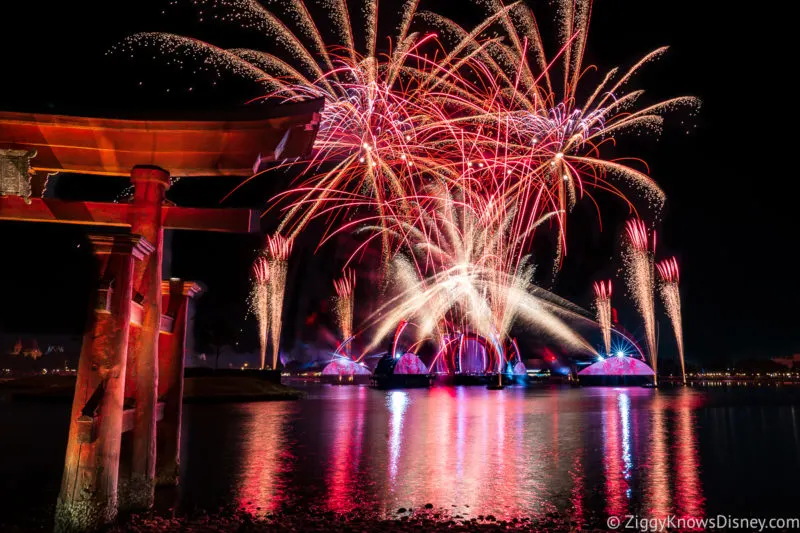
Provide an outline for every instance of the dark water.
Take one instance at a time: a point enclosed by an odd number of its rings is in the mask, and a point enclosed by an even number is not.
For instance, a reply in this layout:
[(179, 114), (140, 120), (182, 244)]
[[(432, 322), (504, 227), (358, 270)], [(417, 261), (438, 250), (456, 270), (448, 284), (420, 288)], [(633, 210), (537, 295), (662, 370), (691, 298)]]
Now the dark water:
[[(363, 387), (308, 386), (308, 399), (296, 402), (185, 406), (181, 485), (176, 496), (179, 509), (214, 508), (230, 503), (258, 514), (288, 506), (312, 505), (338, 512), (357, 510), (386, 516), (401, 507), (419, 507), (427, 503), (471, 516), (491, 513), (498, 517), (539, 516), (552, 510), (568, 514), (578, 521), (600, 522), (607, 515), (680, 516), (795, 516), (800, 492), (799, 390), (789, 389), (721, 391), (688, 389), (656, 390), (637, 388), (533, 389), (435, 388), (430, 390), (378, 391)], [(26, 496), (18, 505), (3, 511), (0, 523), (19, 523), (51, 513), (60, 478), (66, 432), (67, 407), (15, 404), (0, 405), (0, 501), (7, 502)]]

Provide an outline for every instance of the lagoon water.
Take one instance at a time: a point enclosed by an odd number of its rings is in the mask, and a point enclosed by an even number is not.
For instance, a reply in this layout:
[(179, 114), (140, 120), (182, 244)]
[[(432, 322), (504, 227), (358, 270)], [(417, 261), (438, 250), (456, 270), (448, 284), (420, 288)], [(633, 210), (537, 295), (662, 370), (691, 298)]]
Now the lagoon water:
[[(654, 519), (671, 515), (701, 518), (719, 515), (763, 517), (796, 516), (800, 481), (800, 390), (790, 388), (726, 389), (563, 388), (551, 387), (489, 391), (481, 387), (434, 388), (429, 390), (380, 391), (361, 386), (305, 385), (308, 398), (295, 402), (206, 405), (186, 404), (182, 441), (181, 487), (158, 497), (160, 508), (213, 510), (230, 504), (254, 514), (300, 506), (313, 506), (338, 513), (353, 512), (390, 517), (400, 508), (418, 508), (430, 503), (452, 516), (540, 517), (551, 511), (565, 514), (578, 523), (603, 524), (607, 516), (637, 515)], [(21, 503), (2, 512), (0, 523), (20, 527), (46, 524), (58, 491), (67, 429), (67, 405), (0, 404), (0, 501)]]

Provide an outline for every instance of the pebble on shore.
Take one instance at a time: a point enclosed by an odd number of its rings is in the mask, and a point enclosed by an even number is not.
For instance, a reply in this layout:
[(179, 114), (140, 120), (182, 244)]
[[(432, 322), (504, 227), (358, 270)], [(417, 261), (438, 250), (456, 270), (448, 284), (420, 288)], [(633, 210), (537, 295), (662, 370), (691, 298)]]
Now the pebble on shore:
[(567, 517), (551, 513), (538, 518), (520, 517), (499, 521), (492, 515), (468, 518), (460, 515), (453, 516), (445, 509), (434, 509), (433, 504), (427, 504), (417, 511), (398, 507), (395, 518), (384, 518), (353, 513), (339, 514), (329, 511), (304, 508), (290, 509), (257, 517), (243, 510), (227, 509), (211, 514), (201, 511), (182, 517), (167, 517), (150, 514), (132, 515), (111, 529), (111, 533), (284, 533), (345, 532), (349, 533), (372, 532), (400, 533), (405, 532), (449, 532), (453, 533), (519, 531), (567, 532), (579, 531), (590, 532), (606, 530), (578, 526)]

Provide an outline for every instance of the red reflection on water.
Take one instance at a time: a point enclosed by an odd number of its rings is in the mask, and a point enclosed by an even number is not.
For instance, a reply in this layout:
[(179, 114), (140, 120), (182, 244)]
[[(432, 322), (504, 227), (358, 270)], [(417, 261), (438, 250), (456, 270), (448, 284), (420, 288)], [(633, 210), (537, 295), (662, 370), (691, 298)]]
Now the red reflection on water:
[(255, 403), (242, 406), (248, 417), (242, 428), (241, 469), (236, 490), (236, 501), (239, 508), (253, 514), (276, 510), (286, 499), (286, 493), (280, 479), (292, 459), (292, 452), (285, 444), (284, 425), (292, 408), (284, 403), (263, 404)]
[(560, 459), (559, 452), (559, 418), (557, 400), (554, 396), (550, 403), (553, 407), (552, 416), (552, 435), (553, 443), (552, 448), (553, 456), (553, 460), (557, 465)]
[(393, 489), (398, 472), (398, 464), (401, 451), (402, 433), (405, 411), (409, 402), (407, 392), (400, 390), (393, 390), (388, 393), (387, 399), (390, 415), (389, 442), (389, 483)]
[(427, 410), (426, 416), (427, 424), (431, 429), (429, 437), (430, 446), (428, 454), (427, 466), (430, 478), (439, 482), (427, 485), (424, 494), (425, 503), (437, 501), (441, 498), (441, 492), (446, 484), (443, 480), (449, 480), (452, 484), (457, 475), (454, 471), (454, 454), (453, 443), (455, 438), (454, 431), (454, 413), (457, 402), (454, 389), (448, 388), (437, 388), (430, 391), (431, 397), (435, 399), (435, 403), (439, 406), (438, 410)]
[(610, 516), (620, 517), (625, 515), (628, 507), (628, 483), (625, 478), (622, 427), (620, 420), (620, 409), (619, 396), (624, 393), (616, 394), (609, 393), (604, 396), (603, 417), (603, 442), (604, 446), (603, 461), (605, 476), (606, 514)]
[(357, 508), (356, 489), (359, 464), (362, 457), (365, 397), (368, 392), (365, 387), (358, 387), (355, 398), (339, 411), (335, 418), (335, 435), (332, 447), (329, 453), (330, 465), (327, 474), (328, 497), (327, 501), (328, 509), (334, 512), (341, 513), (349, 512)]
[(670, 478), (669, 461), (667, 445), (666, 402), (659, 391), (655, 391), (651, 407), (650, 447), (646, 464), (647, 472), (645, 498), (645, 516), (652, 519), (665, 519), (670, 513)]
[(570, 494), (570, 502), (572, 513), (571, 520), (580, 525), (584, 523), (584, 506), (583, 501), (585, 489), (585, 476), (582, 462), (583, 450), (578, 450), (575, 456), (572, 467), (570, 471), (570, 476), (573, 483), (573, 487)]
[(675, 437), (673, 451), (675, 459), (675, 479), (676, 489), (675, 493), (676, 513), (679, 517), (688, 518), (703, 518), (705, 501), (699, 475), (700, 467), (695, 430), (696, 424), (692, 394), (688, 389), (684, 389), (677, 403)]
[[(509, 388), (501, 392), (479, 388), (447, 388), (381, 392), (362, 387), (325, 388), (317, 403), (247, 405), (248, 416), (242, 430), (242, 456), (235, 499), (243, 509), (277, 510), (286, 500), (322, 505), (338, 514), (360, 509), (391, 513), (399, 507), (417, 507), (430, 503), (463, 515), (493, 514), (499, 518), (540, 515), (549, 511), (566, 512), (578, 524), (593, 520), (598, 512), (621, 517), (636, 510), (639, 515), (660, 519), (671, 513), (697, 518), (703, 516), (705, 503), (699, 477), (699, 456), (693, 395), (676, 396), (659, 391), (631, 388), (549, 392)], [(602, 487), (599, 502), (594, 493), (597, 486)]]

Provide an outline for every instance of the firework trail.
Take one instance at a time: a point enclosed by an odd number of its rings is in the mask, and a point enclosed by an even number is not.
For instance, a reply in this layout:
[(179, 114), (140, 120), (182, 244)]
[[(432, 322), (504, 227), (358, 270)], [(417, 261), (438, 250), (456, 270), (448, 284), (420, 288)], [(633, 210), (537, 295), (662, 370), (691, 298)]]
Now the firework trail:
[(672, 323), (679, 354), (683, 383), (686, 384), (686, 378), (684, 356), (684, 347), (682, 329), (682, 324), (681, 303), (679, 285), (679, 270), (677, 261), (674, 256), (669, 259), (659, 262), (656, 266), (661, 278), (660, 290), (661, 296), (665, 306), (666, 311)]
[[(336, 316), (342, 336), (343, 343), (353, 335), (354, 292), (356, 283), (356, 279), (354, 270), (348, 268), (344, 270), (342, 277), (333, 281), (334, 287), (336, 292), (335, 303), (335, 308)], [(345, 353), (349, 355), (350, 347), (350, 342), (345, 349)]]
[(654, 296), (654, 278), (653, 257), (655, 246), (655, 237), (653, 237), (652, 250), (650, 244), (650, 239), (644, 222), (638, 218), (627, 221), (626, 228), (628, 240), (627, 252), (625, 258), (628, 285), (644, 321), (646, 342), (650, 364), (654, 372), (654, 382), (657, 386), (657, 349)]
[(265, 250), (269, 263), (269, 319), (272, 348), (272, 369), (276, 371), (280, 346), (283, 304), (288, 270), (288, 260), (292, 250), (293, 240), (277, 234), (267, 237)]
[[(557, 232), (556, 268), (566, 253), (566, 216), (579, 199), (601, 190), (618, 196), (635, 212), (628, 195), (644, 196), (657, 210), (664, 195), (646, 173), (606, 154), (620, 134), (634, 130), (658, 131), (665, 112), (680, 106), (697, 107), (694, 98), (676, 98), (641, 107), (639, 103), (643, 91), (629, 88), (640, 67), (664, 54), (666, 47), (650, 52), (626, 71), (610, 70), (595, 87), (583, 87), (593, 68), (584, 64), (592, 0), (557, 0), (557, 43), (546, 47), (533, 12), (522, 1), (507, 5), (500, 0), (475, 0), (488, 11), (484, 20), (470, 29), (432, 12), (417, 12), (418, 0), (403, 0), (396, 33), (379, 36), (378, 1), (323, 0), (324, 11), (301, 0), (272, 1), (267, 8), (255, 0), (192, 0), (200, 19), (263, 36), (271, 44), (270, 53), (252, 49), (223, 49), (192, 39), (161, 34), (136, 34), (119, 47), (126, 54), (140, 47), (149, 56), (154, 46), (182, 67), (175, 54), (188, 53), (206, 59), (212, 73), (231, 72), (259, 81), (265, 88), (263, 98), (279, 103), (321, 99), (325, 102), (313, 151), (307, 158), (279, 163), (272, 168), (298, 168), (291, 189), (276, 196), (269, 206), (283, 209), (280, 242), (288, 242), (316, 218), (326, 225), (320, 245), (340, 232), (376, 229), (349, 260), (353, 261), (364, 247), (380, 242), (385, 266), (392, 265), (406, 285), (398, 309), (421, 316), (425, 330), (469, 326), (501, 346), (514, 320), (528, 321), (583, 350), (585, 342), (555, 317), (531, 282), (533, 267), (528, 254), (538, 227)], [(286, 263), (270, 252), (270, 322), (275, 366), (279, 342)], [(649, 260), (650, 299), (641, 299), (654, 371), (656, 358), (652, 296), (652, 264)], [(422, 31), (411, 30), (418, 23), (425, 26)]]
[[(522, 203), (544, 185), (551, 211), (557, 213), (560, 237), (557, 249), (558, 259), (566, 252), (566, 216), (578, 198), (588, 194), (590, 189), (603, 190), (619, 196), (633, 209), (626, 195), (633, 191), (645, 196), (654, 208), (659, 209), (664, 199), (663, 192), (646, 174), (619, 160), (607, 159), (603, 154), (603, 145), (614, 146), (616, 134), (634, 131), (660, 132), (663, 113), (681, 107), (697, 110), (699, 100), (689, 97), (679, 97), (637, 108), (642, 91), (628, 88), (640, 68), (664, 54), (668, 48), (662, 47), (646, 55), (627, 70), (611, 69), (595, 87), (582, 87), (590, 76), (584, 76), (594, 68), (583, 63), (592, 8), (592, 0), (556, 0), (558, 35), (555, 43), (547, 47), (539, 30), (540, 26), (532, 10), (523, 1), (507, 5), (500, 0), (483, 0), (476, 2), (488, 11), (486, 20), (469, 31), (450, 19), (427, 11), (420, 16), (439, 31), (443, 40), (455, 43), (446, 59), (457, 63), (460, 52), (468, 50), (490, 75), (485, 81), (488, 94), (479, 108), (457, 120), (480, 128), (466, 148), (476, 154), (490, 154), (486, 167), (500, 166), (513, 175), (518, 198)], [(496, 147), (490, 150), (487, 142), (494, 142)], [(581, 102), (580, 94), (590, 95)]]
[[(408, 206), (401, 199), (417, 193), (420, 184), (432, 179), (480, 190), (487, 195), (512, 195), (519, 209), (515, 223), (523, 227), (547, 212), (554, 212), (559, 232), (557, 265), (566, 251), (566, 214), (589, 189), (605, 190), (622, 197), (636, 189), (657, 205), (663, 201), (663, 193), (645, 173), (600, 153), (602, 145), (614, 145), (616, 134), (638, 129), (659, 130), (664, 112), (680, 106), (696, 107), (694, 98), (677, 98), (637, 108), (642, 91), (628, 88), (640, 67), (664, 54), (666, 47), (650, 52), (626, 71), (610, 70), (596, 87), (578, 90), (590, 67), (583, 64), (592, 7), (591, 0), (558, 0), (556, 10), (557, 40), (546, 47), (533, 12), (522, 1), (505, 6), (501, 0), (475, 0), (488, 11), (485, 19), (469, 30), (452, 20), (428, 11), (417, 12), (418, 0), (404, 0), (395, 32), (380, 36), (378, 1), (357, 2), (352, 20), (350, 3), (340, 0), (324, 0), (325, 15), (302, 0), (269, 3), (267, 7), (254, 0), (194, 0), (200, 22), (211, 21), (268, 38), (275, 46), (271, 53), (250, 49), (223, 50), (198, 40), (162, 34), (136, 34), (120, 45), (120, 53), (160, 47), (170, 63), (180, 64), (177, 54), (206, 55), (208, 65), (224, 64), (245, 77), (257, 77), (268, 89), (264, 98), (287, 102), (320, 98), (326, 101), (311, 158), (282, 164), (303, 169), (293, 189), (277, 197), (293, 199), (278, 230), (293, 237), (314, 217), (323, 217), (331, 228), (342, 222), (368, 202), (375, 211), (374, 224)], [(379, 236), (387, 263), (396, 251), (385, 232)], [(411, 31), (418, 22), (426, 31)], [(377, 51), (384, 42), (389, 50)], [(590, 95), (581, 102), (578, 94)]]
[(595, 302), (596, 306), (597, 320), (601, 328), (606, 356), (611, 353), (611, 330), (612, 314), (611, 307), (612, 285), (611, 280), (594, 282), (594, 290), (596, 298)]
[(568, 325), (568, 321), (587, 320), (575, 306), (532, 284), (533, 268), (527, 256), (520, 257), (519, 248), (533, 227), (521, 233), (515, 233), (513, 210), (509, 212), (479, 194), (471, 198), (453, 195), (441, 188), (432, 188), (411, 203), (417, 208), (405, 218), (399, 217), (389, 220), (388, 230), (374, 226), (376, 231), (390, 231), (395, 239), (402, 240), (409, 253), (396, 256), (392, 263), (396, 294), (375, 313), (373, 322), (378, 324), (375, 339), (384, 338), (400, 321), (413, 320), (419, 337), (432, 337), (438, 341), (448, 335), (471, 331), (490, 341), (498, 358), (487, 366), (502, 371), (507, 361), (504, 346), (512, 324), (517, 320), (536, 331), (580, 352), (597, 353), (590, 345)]
[(268, 260), (263, 256), (256, 259), (252, 267), (252, 272), (253, 284), (251, 294), (251, 304), (252, 310), (257, 318), (259, 329), (260, 367), (262, 370), (265, 368), (268, 339), (267, 333), (269, 328), (270, 317), (269, 304), (269, 291), (270, 269)]

